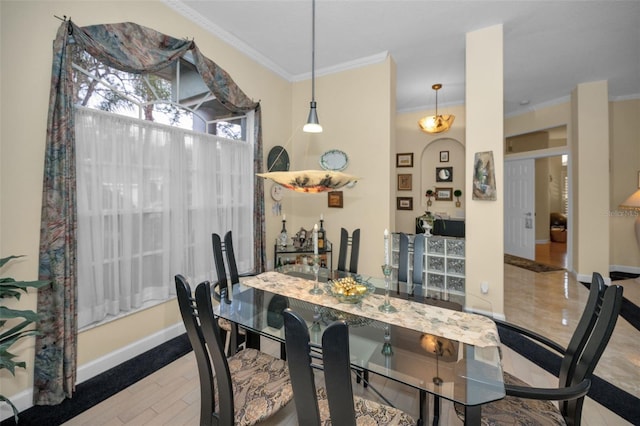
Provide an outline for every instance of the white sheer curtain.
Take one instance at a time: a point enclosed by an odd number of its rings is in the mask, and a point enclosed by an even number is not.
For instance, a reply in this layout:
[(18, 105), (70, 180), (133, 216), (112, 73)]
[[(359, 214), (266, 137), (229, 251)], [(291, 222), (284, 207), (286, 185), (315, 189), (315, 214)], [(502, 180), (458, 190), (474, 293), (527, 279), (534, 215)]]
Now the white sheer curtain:
[(215, 279), (211, 245), (211, 232), (223, 234), (230, 229), (234, 234), (234, 247), (240, 272), (251, 270), (253, 266), (253, 234), (252, 229), (253, 201), (253, 147), (251, 141), (235, 141), (99, 111), (81, 108), (76, 110), (76, 143), (78, 223), (78, 326), (82, 327), (112, 315), (118, 315), (140, 307), (144, 302), (169, 299), (174, 292), (174, 275), (180, 273), (191, 277), (192, 282)]

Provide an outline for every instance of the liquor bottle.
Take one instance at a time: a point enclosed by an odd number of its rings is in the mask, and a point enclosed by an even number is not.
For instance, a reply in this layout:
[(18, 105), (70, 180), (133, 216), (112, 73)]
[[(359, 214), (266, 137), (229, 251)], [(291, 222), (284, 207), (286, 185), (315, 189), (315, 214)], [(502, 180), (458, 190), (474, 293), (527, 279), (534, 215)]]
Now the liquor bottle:
[(326, 248), (326, 243), (325, 245), (326, 237), (326, 233), (323, 224), (323, 220), (321, 216), (320, 223), (320, 227), (318, 230), (317, 236), (318, 240), (318, 249), (321, 250), (325, 250)]
[(282, 228), (281, 232), (279, 236), (279, 242), (280, 246), (284, 248), (287, 246), (288, 242), (288, 237), (286, 227), (286, 221), (284, 218), (282, 221)]

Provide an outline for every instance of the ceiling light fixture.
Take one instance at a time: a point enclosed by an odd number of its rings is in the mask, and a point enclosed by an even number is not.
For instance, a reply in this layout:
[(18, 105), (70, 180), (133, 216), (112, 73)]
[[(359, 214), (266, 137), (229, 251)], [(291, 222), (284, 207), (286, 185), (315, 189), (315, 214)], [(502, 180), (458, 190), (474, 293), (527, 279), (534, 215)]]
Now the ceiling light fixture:
[(442, 88), (442, 84), (433, 84), (432, 89), (436, 91), (436, 114), (433, 116), (428, 116), (424, 117), (418, 121), (419, 127), (423, 132), (432, 134), (446, 132), (450, 128), (456, 116), (452, 115), (438, 115), (438, 90)]
[(315, 0), (312, 0), (312, 82), (312, 99), (310, 103), (310, 109), (307, 122), (303, 127), (303, 131), (309, 133), (320, 133), (323, 131), (322, 127), (319, 123), (316, 107), (315, 96)]

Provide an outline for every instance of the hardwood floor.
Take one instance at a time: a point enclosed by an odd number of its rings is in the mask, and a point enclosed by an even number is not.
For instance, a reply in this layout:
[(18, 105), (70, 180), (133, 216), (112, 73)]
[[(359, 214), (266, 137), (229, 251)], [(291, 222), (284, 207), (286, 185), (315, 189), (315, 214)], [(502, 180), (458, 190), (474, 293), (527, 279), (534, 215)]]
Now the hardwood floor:
[[(198, 377), (192, 352), (114, 396), (88, 410), (65, 424), (68, 425), (197, 425), (199, 416), (199, 396)], [(536, 273), (505, 264), (505, 315), (509, 321), (525, 326), (566, 345), (581, 314), (589, 291), (566, 272)], [(637, 330), (620, 317), (610, 343), (594, 373), (640, 398), (640, 343)], [(503, 368), (534, 386), (557, 387), (557, 379), (503, 345)], [(400, 408), (417, 417), (420, 409), (416, 391), (372, 375), (373, 385)], [(627, 425), (631, 424), (587, 397), (582, 418), (584, 426), (617, 425)], [(293, 402), (263, 425), (297, 425)], [(640, 306), (640, 280), (615, 281), (625, 287), (625, 296)], [(461, 421), (454, 415), (451, 402), (443, 401), (440, 425), (462, 425)], [(375, 400), (374, 393), (354, 383), (354, 392)], [(279, 353), (279, 346), (264, 340), (263, 349), (275, 354)]]
[(550, 243), (536, 244), (535, 259), (536, 262), (558, 267), (567, 268), (567, 243), (549, 242)]

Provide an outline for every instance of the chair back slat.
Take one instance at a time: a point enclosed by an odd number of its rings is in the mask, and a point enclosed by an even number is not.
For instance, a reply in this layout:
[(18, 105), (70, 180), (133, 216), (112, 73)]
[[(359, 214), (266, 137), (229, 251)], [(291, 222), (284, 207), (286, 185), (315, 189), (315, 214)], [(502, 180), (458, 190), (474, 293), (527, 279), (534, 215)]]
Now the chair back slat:
[(217, 282), (218, 290), (221, 296), (227, 296), (229, 291), (226, 269), (224, 261), (223, 252), (223, 246), (222, 241), (220, 237), (217, 233), (212, 233), (212, 245), (214, 262), (216, 270), (217, 278)]
[(229, 281), (232, 286), (240, 282), (234, 251), (232, 237), (232, 232), (230, 229), (225, 235), (224, 240), (224, 244), (222, 248), (226, 255), (227, 261), (227, 265), (229, 269)]
[(356, 274), (358, 270), (359, 251), (360, 241), (360, 228), (354, 230), (350, 239), (351, 250), (350, 257), (350, 265), (349, 272)]
[[(409, 239), (408, 235), (404, 233), (399, 233), (399, 253), (398, 274), (397, 276), (398, 282), (408, 282), (408, 270), (409, 248)], [(399, 285), (398, 290), (399, 292)]]
[(214, 374), (199, 321), (198, 312), (192, 294), (191, 289), (186, 279), (181, 275), (176, 275), (175, 279), (177, 298), (181, 314), (196, 360), (199, 376), (201, 401), (200, 412), (201, 425), (212, 425), (212, 414), (215, 410), (214, 399), (215, 386), (214, 383)]
[(603, 277), (595, 271), (592, 276), (592, 280), (588, 299), (581, 317), (569, 343), (566, 349), (559, 373), (559, 385), (562, 387), (570, 386), (579, 357), (575, 354), (581, 354), (593, 330), (601, 308), (605, 293), (606, 287)]
[[(423, 284), (424, 256), (425, 246), (425, 238), (424, 234), (415, 234), (413, 246), (414, 250), (412, 280), (413, 286), (419, 285)], [(414, 290), (412, 289), (410, 293), (413, 294)]]
[(220, 425), (234, 425), (234, 405), (233, 386), (227, 358), (225, 354), (219, 327), (217, 320), (213, 314), (212, 297), (210, 286), (208, 282), (203, 282), (196, 287), (195, 294), (196, 305), (199, 316), (203, 336), (210, 354), (214, 369), (216, 373), (216, 380), (218, 387), (218, 413), (212, 413), (213, 418), (217, 417)]
[[(622, 304), (623, 287), (615, 285), (610, 285), (605, 291), (604, 296), (595, 325), (582, 352), (579, 357), (570, 385), (575, 385), (586, 379), (591, 379), (593, 372), (605, 349), (610, 339), (616, 324)], [(584, 402), (584, 397), (568, 401), (566, 411), (562, 412), (568, 424), (579, 426), (581, 422), (581, 415)]]
[(288, 308), (283, 311), (284, 321), (287, 359), (299, 425), (320, 426), (320, 417), (316, 393), (315, 379), (312, 367), (312, 362), (310, 338), (308, 328), (305, 321), (295, 312)]
[(324, 373), (332, 425), (356, 426), (356, 417), (353, 394), (351, 374), (348, 324), (344, 321), (335, 321), (327, 327), (322, 336), (322, 346)]
[[(341, 228), (337, 270), (345, 272), (357, 273), (359, 256), (360, 238), (360, 228), (354, 230), (351, 237), (345, 228)], [(349, 254), (349, 267), (347, 270), (347, 258)]]

